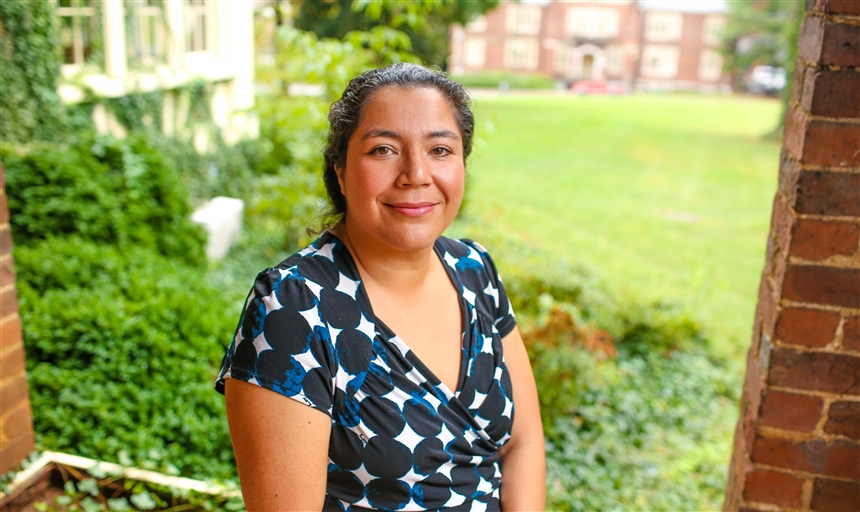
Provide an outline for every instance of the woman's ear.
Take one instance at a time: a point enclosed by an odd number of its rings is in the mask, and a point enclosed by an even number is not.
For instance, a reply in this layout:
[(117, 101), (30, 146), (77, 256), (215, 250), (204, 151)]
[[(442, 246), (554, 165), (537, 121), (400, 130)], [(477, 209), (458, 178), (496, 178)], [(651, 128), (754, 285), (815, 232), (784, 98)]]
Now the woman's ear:
[(335, 164), (334, 169), (336, 173), (340, 189), (342, 195), (345, 197), (345, 188), (343, 175), (343, 171), (342, 167), (336, 165)]

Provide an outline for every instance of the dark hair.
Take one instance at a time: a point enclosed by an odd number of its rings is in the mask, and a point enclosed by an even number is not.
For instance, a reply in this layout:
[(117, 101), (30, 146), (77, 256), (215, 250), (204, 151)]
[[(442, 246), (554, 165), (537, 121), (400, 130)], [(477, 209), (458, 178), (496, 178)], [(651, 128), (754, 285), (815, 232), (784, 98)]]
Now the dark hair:
[(350, 81), (341, 98), (331, 105), (328, 117), (330, 126), (324, 153), (324, 182), (331, 206), (327, 216), (331, 225), (341, 219), (346, 212), (346, 201), (341, 192), (335, 167), (341, 167), (345, 164), (348, 145), (350, 139), (362, 117), (364, 109), (375, 93), (386, 87), (425, 88), (433, 88), (440, 92), (450, 103), (462, 138), (464, 164), (471, 151), (474, 126), (474, 119), (470, 107), (470, 98), (463, 86), (447, 77), (440, 71), (435, 71), (415, 64), (397, 63), (381, 68), (369, 70), (355, 77)]

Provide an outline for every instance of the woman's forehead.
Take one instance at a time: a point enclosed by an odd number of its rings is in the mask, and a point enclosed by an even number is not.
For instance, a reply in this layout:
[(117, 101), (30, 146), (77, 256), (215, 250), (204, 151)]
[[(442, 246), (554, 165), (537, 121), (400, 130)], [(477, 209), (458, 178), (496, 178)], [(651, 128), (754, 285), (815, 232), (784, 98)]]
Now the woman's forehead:
[(447, 97), (435, 88), (429, 87), (413, 87), (390, 86), (377, 91), (367, 102), (354, 135), (358, 135), (363, 140), (368, 132), (379, 131), (427, 131), (436, 132), (453, 131), (459, 134), (459, 127), (456, 121), (453, 107)]

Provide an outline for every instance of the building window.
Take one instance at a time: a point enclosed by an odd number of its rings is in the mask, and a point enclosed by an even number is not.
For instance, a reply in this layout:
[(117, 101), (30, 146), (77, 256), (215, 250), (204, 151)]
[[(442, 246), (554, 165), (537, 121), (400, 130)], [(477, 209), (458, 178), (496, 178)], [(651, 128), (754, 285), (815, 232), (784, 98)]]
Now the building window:
[(711, 15), (706, 17), (705, 17), (703, 29), (703, 42), (709, 45), (717, 45), (721, 43), (721, 36), (726, 24), (726, 17)]
[(471, 32), (485, 32), (487, 28), (487, 19), (485, 15), (479, 15), (469, 23), (465, 27), (466, 31)]
[(614, 9), (593, 8), (585, 7), (574, 7), (567, 10), (565, 22), (566, 30), (569, 35), (596, 39), (605, 38), (611, 38), (617, 36), (619, 27), (619, 18), (618, 11)]
[(471, 67), (483, 67), (485, 63), (486, 47), (485, 39), (483, 37), (473, 36), (467, 36), (465, 40), (465, 48), (464, 65)]
[(604, 53), (606, 60), (606, 73), (611, 76), (616, 77), (623, 75), (624, 69), (623, 65), (624, 63), (624, 57), (621, 46), (608, 46)]
[(209, 12), (207, 0), (186, 0), (184, 12), (185, 16), (186, 40), (186, 51), (191, 52), (203, 52), (209, 50), (208, 32)]
[(68, 65), (81, 66), (91, 61), (94, 49), (99, 36), (99, 27), (97, 13), (94, 0), (59, 0), (57, 9), (57, 13), (60, 21), (60, 41), (64, 56), (64, 63)]
[(573, 51), (567, 44), (560, 44), (556, 46), (554, 66), (556, 72), (566, 76), (572, 75), (573, 69)]
[(646, 16), (645, 25), (645, 37), (648, 41), (661, 42), (674, 42), (680, 40), (683, 20), (683, 16), (679, 13), (663, 12), (648, 12)]
[(705, 50), (700, 53), (699, 69), (698, 73), (699, 77), (702, 81), (707, 81), (714, 82), (719, 80), (722, 74), (722, 57), (718, 52), (711, 50)]
[(535, 35), (540, 33), (541, 13), (541, 7), (536, 5), (531, 5), (515, 3), (508, 3), (506, 13), (506, 27), (509, 34)]
[(166, 53), (166, 39), (164, 19), (164, 13), (161, 0), (135, 0), (126, 4), (127, 10), (127, 46), (129, 63), (138, 66), (152, 66), (164, 62)]
[(677, 74), (679, 53), (677, 47), (669, 46), (648, 45), (643, 49), (642, 62), (642, 75), (646, 77), (655, 78), (674, 78)]
[(537, 40), (528, 38), (508, 38), (505, 44), (505, 66), (511, 69), (518, 69), (533, 70), (537, 68), (539, 47)]

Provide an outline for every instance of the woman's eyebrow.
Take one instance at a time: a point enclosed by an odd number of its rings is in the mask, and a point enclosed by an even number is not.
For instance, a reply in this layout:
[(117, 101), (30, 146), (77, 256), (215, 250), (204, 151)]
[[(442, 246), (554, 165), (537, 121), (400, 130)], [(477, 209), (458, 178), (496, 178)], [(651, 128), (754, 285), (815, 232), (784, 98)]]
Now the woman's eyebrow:
[(364, 133), (361, 137), (362, 141), (372, 138), (379, 137), (385, 137), (389, 138), (400, 139), (400, 135), (395, 132), (389, 130), (379, 129), (371, 129)]
[(443, 130), (439, 131), (434, 131), (429, 133), (425, 138), (429, 139), (438, 138), (445, 138), (454, 140), (458, 140), (461, 138), (457, 134), (449, 130)]
[[(403, 138), (396, 132), (390, 130), (380, 129), (370, 129), (361, 136), (361, 141), (363, 141), (371, 138), (382, 137), (397, 139)], [(454, 140), (460, 140), (460, 137), (455, 132), (448, 130), (441, 130), (437, 131), (432, 131), (426, 135), (425, 139), (444, 138)]]

